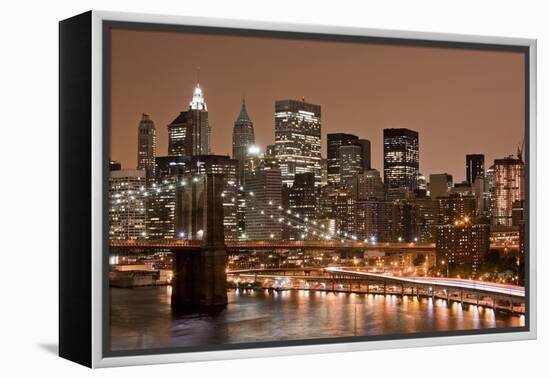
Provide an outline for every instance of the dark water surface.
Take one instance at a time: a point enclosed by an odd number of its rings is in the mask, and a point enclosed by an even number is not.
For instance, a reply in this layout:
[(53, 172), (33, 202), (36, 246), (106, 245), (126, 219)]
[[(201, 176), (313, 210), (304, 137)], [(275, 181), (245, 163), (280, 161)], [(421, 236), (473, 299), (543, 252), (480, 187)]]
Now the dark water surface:
[(450, 304), (443, 300), (435, 299), (376, 295), (298, 291), (275, 292), (266, 290), (256, 291), (233, 290), (228, 292), (229, 303), (225, 310), (215, 316), (186, 315), (180, 316), (173, 314), (170, 304), (171, 287), (162, 287), (125, 289), (111, 288), (111, 341), (113, 350), (162, 348), (227, 344), (237, 343), (371, 335), (477, 329), (501, 327), (519, 327), (524, 325), (524, 317), (499, 312), (470, 305)]

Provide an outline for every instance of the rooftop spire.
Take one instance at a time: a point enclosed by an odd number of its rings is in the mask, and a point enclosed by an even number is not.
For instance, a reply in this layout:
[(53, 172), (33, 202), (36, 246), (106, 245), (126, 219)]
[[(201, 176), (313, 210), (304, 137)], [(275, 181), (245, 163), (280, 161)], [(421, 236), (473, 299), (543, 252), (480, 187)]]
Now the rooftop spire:
[(243, 95), (241, 110), (237, 119), (237, 122), (252, 122), (249, 116), (247, 111), (245, 98)]
[(190, 109), (195, 110), (202, 110), (207, 111), (207, 107), (206, 103), (204, 99), (203, 93), (199, 83), (197, 83), (195, 87), (193, 95), (192, 100), (189, 105)]

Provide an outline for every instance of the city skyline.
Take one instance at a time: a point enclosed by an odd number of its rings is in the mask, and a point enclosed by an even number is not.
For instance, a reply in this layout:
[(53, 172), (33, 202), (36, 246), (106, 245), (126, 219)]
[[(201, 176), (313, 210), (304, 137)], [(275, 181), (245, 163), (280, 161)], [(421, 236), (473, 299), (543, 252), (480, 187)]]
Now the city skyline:
[[(474, 153), (485, 153), (487, 168), (496, 159), (513, 154), (523, 139), (523, 63), (521, 54), (512, 53), (346, 43), (226, 36), (193, 35), (186, 33), (138, 32), (115, 30), (112, 35), (113, 50), (112, 67), (112, 159), (120, 161), (125, 169), (134, 169), (136, 165), (135, 148), (136, 129), (142, 113), (149, 113), (157, 128), (157, 156), (167, 155), (167, 125), (189, 104), (196, 81), (200, 81), (209, 109), (212, 137), (212, 153), (231, 156), (231, 134), (244, 94), (256, 135), (256, 141), (263, 149), (274, 142), (274, 110), (276, 100), (305, 98), (308, 102), (319, 104), (322, 109), (322, 156), (326, 158), (326, 133), (345, 132), (372, 141), (372, 167), (382, 172), (382, 132), (384, 128), (403, 127), (418, 131), (420, 150), (420, 172), (426, 176), (432, 173), (451, 173), (458, 183), (466, 178), (464, 155)], [(267, 45), (274, 48), (269, 58), (283, 64), (282, 69), (291, 64), (274, 52), (293, 52), (294, 70), (282, 73), (270, 68), (275, 63), (266, 61), (264, 66), (258, 66), (259, 58), (244, 54), (250, 58), (245, 65), (237, 51), (255, 46), (264, 52)], [(332, 72), (327, 70), (340, 71), (326, 48), (343, 51), (351, 50), (364, 65), (363, 72), (354, 82), (347, 72)], [(201, 53), (178, 64), (168, 64), (164, 70), (158, 71), (165, 58), (154, 53), (171, 46), (178, 55), (180, 43), (188, 49), (195, 44)], [(316, 61), (315, 71), (303, 77), (308, 60), (302, 55), (315, 56), (324, 50), (328, 62)], [(231, 56), (239, 61), (224, 69), (212, 55), (222, 54), (229, 48), (233, 49)], [(395, 69), (399, 65), (399, 86), (385, 72), (388, 64)], [(411, 64), (405, 66), (394, 61), (405, 52)], [(380, 108), (380, 104), (392, 100), (397, 106), (389, 110)], [(357, 87), (367, 80), (373, 84), (359, 93)], [(420, 83), (430, 73), (427, 68), (433, 69), (433, 81)], [(500, 144), (488, 142), (498, 132)], [(347, 69), (357, 63), (339, 62)], [(145, 56), (141, 53), (146, 46), (153, 48)], [(276, 82), (275, 77), (286, 76), (282, 83)], [(443, 130), (449, 133), (441, 139), (448, 142), (439, 142)], [(319, 82), (319, 70), (327, 79)], [(497, 62), (497, 69), (487, 70)], [(430, 104), (431, 110), (420, 107)], [(199, 79), (196, 67), (201, 67)], [(274, 75), (267, 79), (266, 71)], [(460, 123), (465, 126), (456, 132)], [(411, 88), (411, 81), (418, 85)], [(262, 86), (271, 82), (269, 88)]]
[[(242, 325), (252, 319), (255, 341), (263, 334), (267, 341), (331, 337), (421, 332), (417, 322), (396, 313), (427, 319), (424, 330), (503, 328), (502, 317), (511, 326), (522, 326), (525, 313), (525, 245), (526, 164), (523, 160), (523, 85), (516, 82), (523, 72), (510, 53), (333, 42), (179, 33), (124, 32), (113, 32), (111, 160), (109, 183), (110, 295), (124, 293), (111, 308), (111, 343), (116, 349), (152, 347), (157, 345), (194, 345), (246, 341)], [(125, 314), (147, 314), (146, 309), (133, 304), (120, 311), (125, 296), (172, 308), (164, 320), (180, 331), (179, 315), (210, 314), (211, 321), (198, 327), (185, 325), (185, 334), (155, 330), (145, 342), (126, 337), (140, 326), (125, 320)], [(337, 314), (333, 319), (302, 311), (304, 303), (313, 309), (324, 303), (332, 308), (321, 312)], [(275, 309), (270, 301), (284, 297), (298, 293), (300, 310), (281, 301)], [(170, 290), (155, 290), (153, 299), (131, 289), (144, 286), (170, 286)], [(282, 311), (285, 325), (274, 330), (271, 318)], [(378, 305), (385, 309), (380, 319), (370, 317)], [(345, 312), (354, 303), (353, 323)], [(133, 118), (137, 110), (142, 114), (138, 126)], [(448, 323), (449, 316), (461, 320), (455, 325)], [(328, 298), (338, 295), (336, 307)], [(288, 323), (298, 326), (284, 333)], [(487, 325), (478, 322), (490, 315)], [(410, 307), (419, 305), (420, 315)]]

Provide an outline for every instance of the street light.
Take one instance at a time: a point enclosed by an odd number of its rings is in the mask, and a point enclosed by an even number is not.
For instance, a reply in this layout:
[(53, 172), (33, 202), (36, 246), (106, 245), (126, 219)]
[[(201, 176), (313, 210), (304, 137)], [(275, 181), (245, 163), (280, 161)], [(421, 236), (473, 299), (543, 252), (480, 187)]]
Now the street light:
[(441, 262), (441, 265), (446, 265), (446, 276), (448, 279), (449, 275), (449, 267), (443, 259)]

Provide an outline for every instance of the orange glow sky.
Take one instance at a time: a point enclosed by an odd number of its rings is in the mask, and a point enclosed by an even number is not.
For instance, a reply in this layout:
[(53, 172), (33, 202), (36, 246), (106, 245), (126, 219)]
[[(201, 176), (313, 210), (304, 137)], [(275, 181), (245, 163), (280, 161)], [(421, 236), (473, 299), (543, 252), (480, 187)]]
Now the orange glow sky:
[(465, 179), (465, 153), (485, 153), (487, 167), (496, 159), (515, 153), (524, 136), (524, 59), (521, 53), (320, 41), (164, 32), (113, 30), (111, 42), (111, 159), (120, 161), (124, 168), (132, 169), (136, 167), (137, 129), (142, 111), (150, 114), (157, 127), (157, 156), (167, 155), (167, 126), (182, 111), (187, 109), (197, 77), (197, 67), (200, 67), (200, 80), (208, 106), (212, 135), (212, 151), (217, 154), (231, 154), (231, 137), (233, 124), (239, 112), (242, 96), (246, 96), (249, 113), (254, 123), (257, 143), (263, 148), (274, 141), (274, 100), (305, 97), (306, 101), (322, 105), (322, 154), (326, 156), (326, 133), (331, 132), (347, 132), (372, 140), (372, 166), (382, 171), (382, 128), (405, 127), (418, 131), (420, 139), (420, 171), (425, 175), (446, 172), (453, 175), (456, 183)]

